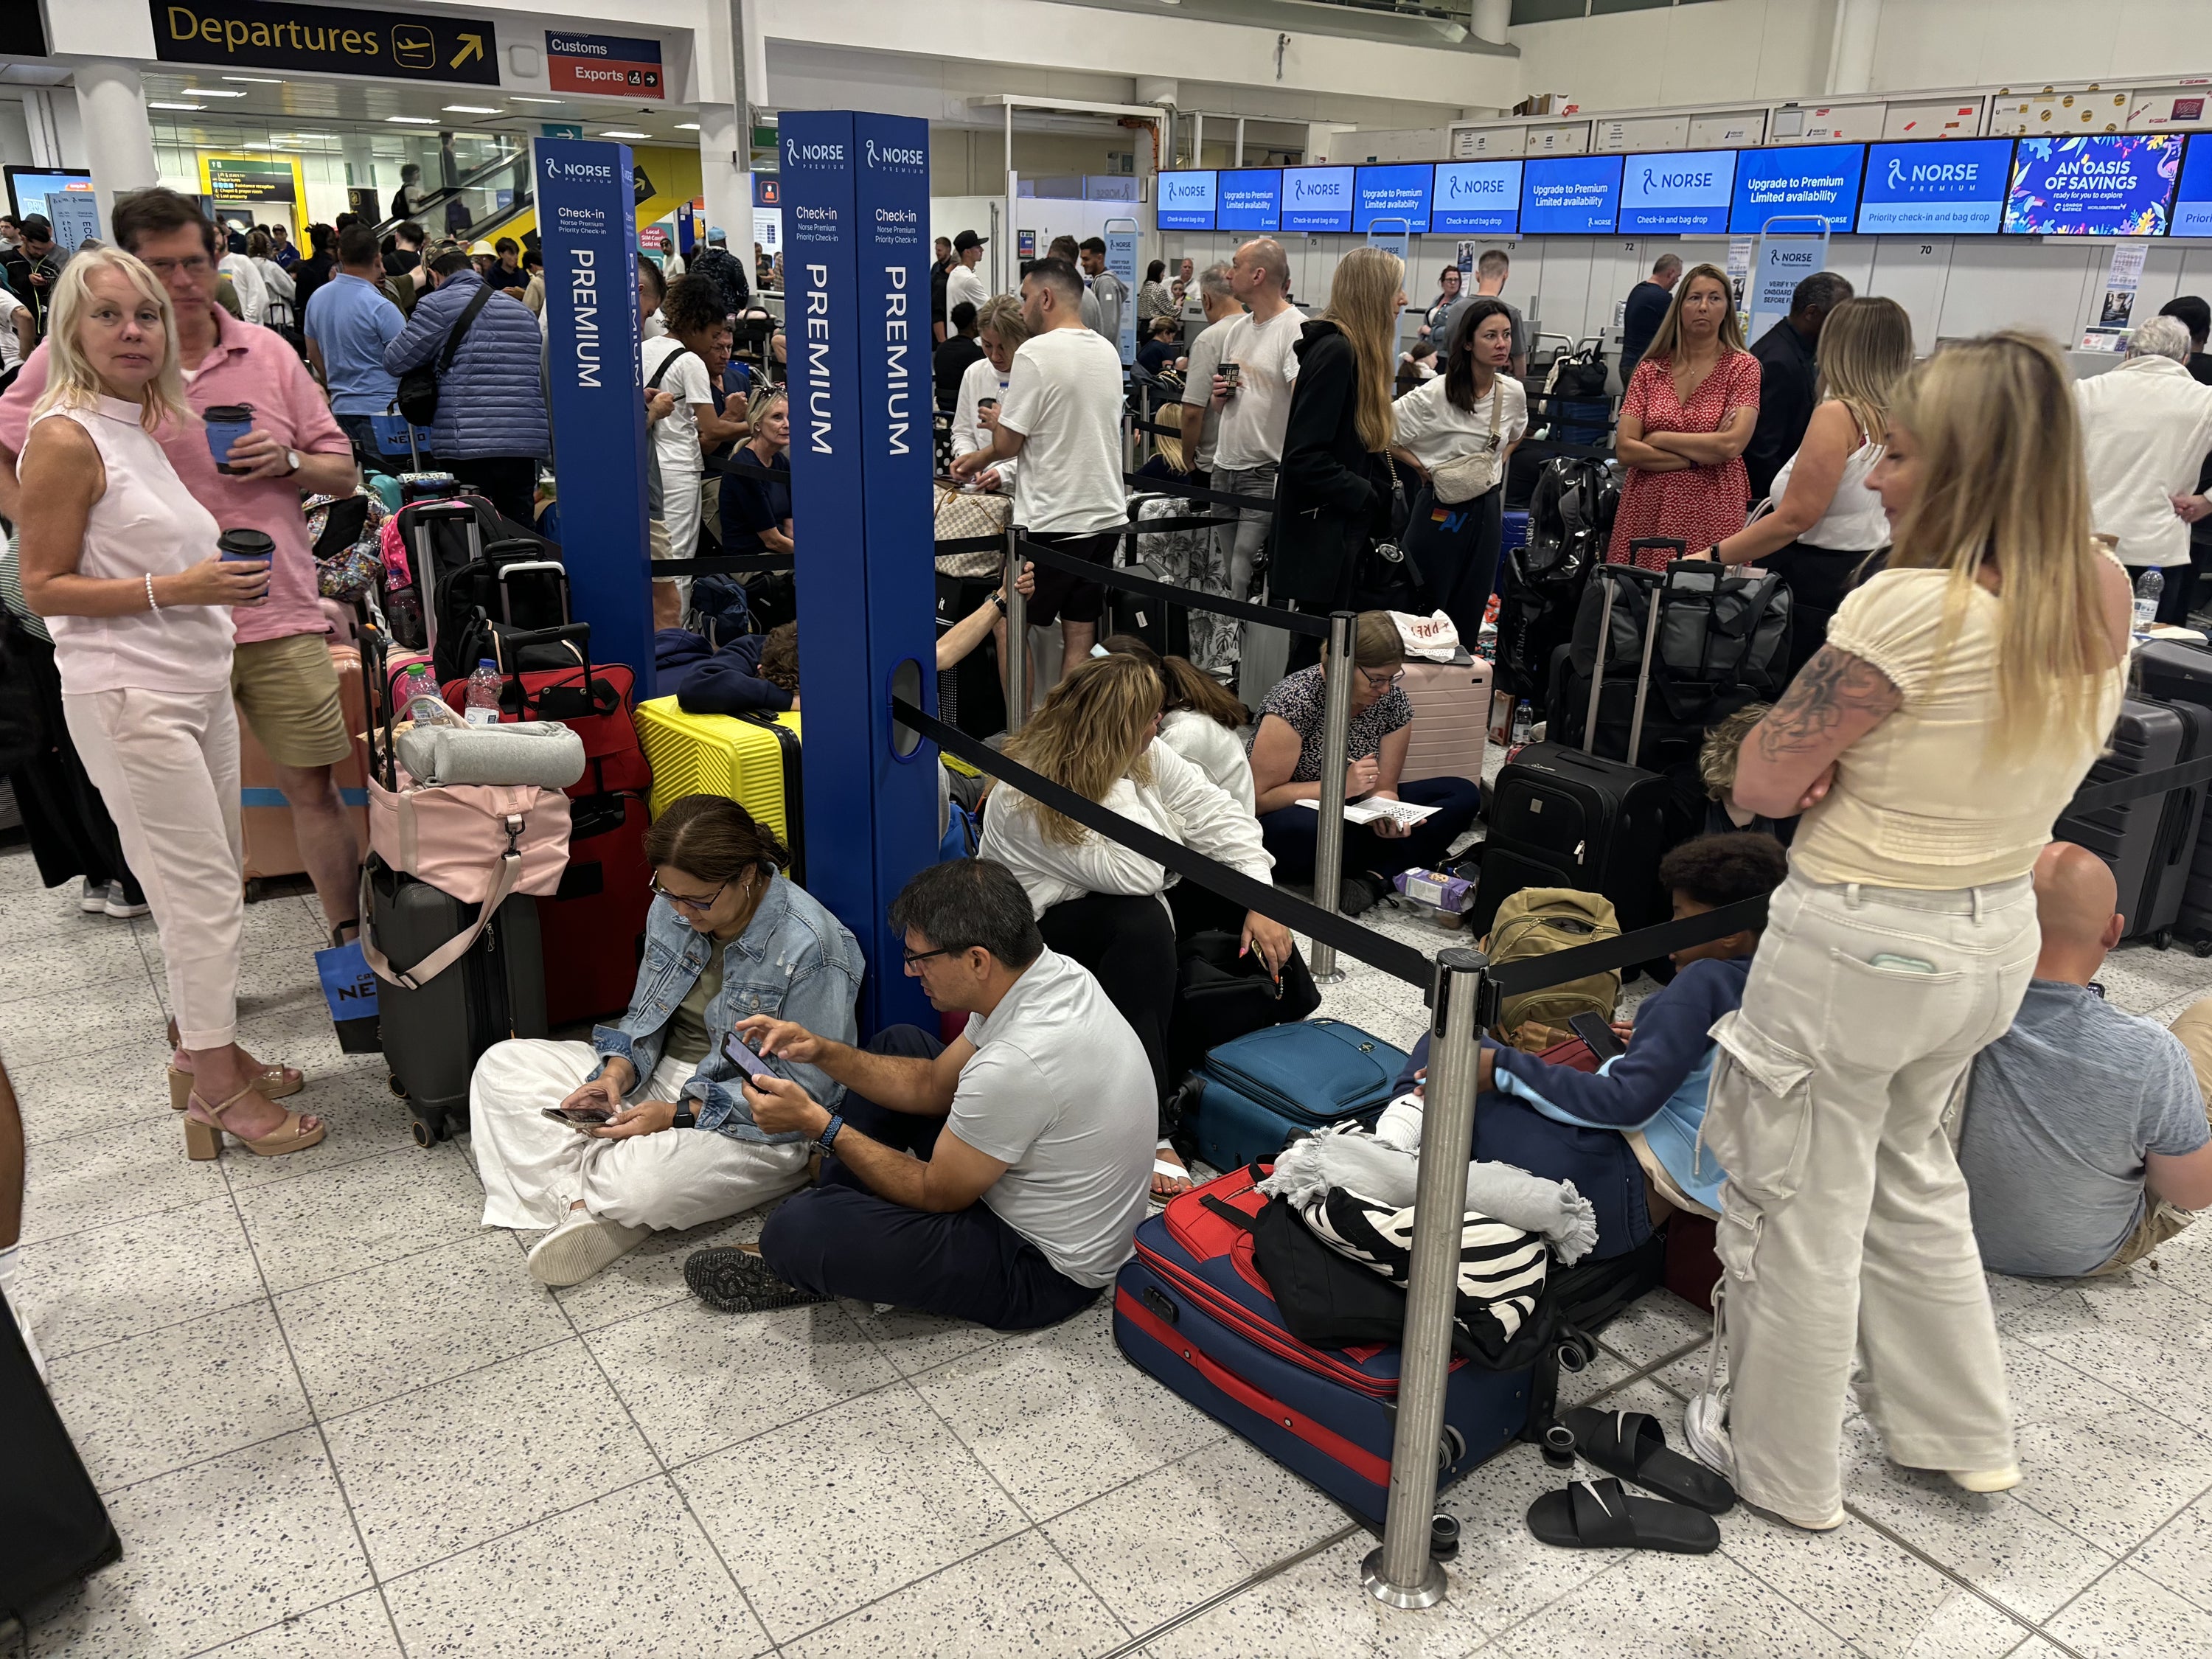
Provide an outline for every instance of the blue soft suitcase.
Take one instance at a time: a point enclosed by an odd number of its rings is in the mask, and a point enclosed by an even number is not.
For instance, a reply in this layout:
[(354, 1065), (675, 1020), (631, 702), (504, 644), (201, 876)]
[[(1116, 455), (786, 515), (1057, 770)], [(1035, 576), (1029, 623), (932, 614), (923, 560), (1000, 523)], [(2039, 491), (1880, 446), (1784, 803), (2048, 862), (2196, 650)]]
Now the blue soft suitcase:
[[(1231, 1216), (1254, 1217), (1267, 1200), (1253, 1188), (1254, 1171), (1243, 1167), (1178, 1196), (1136, 1230), (1134, 1255), (1116, 1277), (1113, 1321), (1115, 1341), (1130, 1362), (1359, 1516), (1379, 1525), (1388, 1504), (1401, 1354), (1395, 1345), (1323, 1351), (1291, 1334), (1254, 1261), (1252, 1233)], [(1528, 1423), (1537, 1367), (1491, 1371), (1455, 1356), (1449, 1373), (1439, 1456), (1439, 1489), (1522, 1436)]]
[(1185, 1113), (1184, 1128), (1195, 1143), (1197, 1156), (1216, 1169), (1230, 1170), (1256, 1160), (1271, 1160), (1293, 1136), (1350, 1120), (1372, 1127), (1408, 1058), (1406, 1053), (1348, 1024), (1324, 1018), (1263, 1028), (1211, 1049), (1194, 1077), (1194, 1103)]

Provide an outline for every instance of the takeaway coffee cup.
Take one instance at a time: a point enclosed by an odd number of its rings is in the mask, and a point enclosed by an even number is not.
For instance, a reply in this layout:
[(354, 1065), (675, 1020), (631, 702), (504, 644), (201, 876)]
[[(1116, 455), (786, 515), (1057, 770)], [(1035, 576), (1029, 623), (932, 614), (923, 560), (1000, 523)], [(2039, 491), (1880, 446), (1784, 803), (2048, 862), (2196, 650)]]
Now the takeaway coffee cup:
[[(220, 556), (226, 562), (236, 562), (258, 563), (266, 570), (273, 561), (274, 543), (271, 538), (263, 532), (242, 528), (226, 531), (219, 537), (217, 545)], [(265, 603), (265, 590), (264, 595), (251, 602), (254, 606)]]
[(210, 452), (220, 474), (233, 475), (240, 470), (227, 465), (231, 446), (252, 428), (252, 406), (249, 404), (211, 406), (203, 412)]

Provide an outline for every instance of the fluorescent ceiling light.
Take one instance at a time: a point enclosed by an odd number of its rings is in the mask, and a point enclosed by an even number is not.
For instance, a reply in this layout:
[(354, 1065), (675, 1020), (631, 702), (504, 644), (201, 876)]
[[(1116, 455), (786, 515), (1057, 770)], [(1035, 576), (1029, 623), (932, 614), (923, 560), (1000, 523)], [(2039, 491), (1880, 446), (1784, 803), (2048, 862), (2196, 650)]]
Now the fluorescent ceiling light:
[(184, 95), (194, 98), (213, 97), (228, 99), (246, 97), (251, 94), (242, 91), (194, 88), (188, 90)]
[(198, 112), (204, 112), (205, 106), (198, 104), (173, 101), (148, 100), (148, 108), (168, 111)]
[(602, 137), (631, 140), (641, 140), (648, 139), (653, 136), (647, 132), (624, 130), (603, 130), (599, 136)]
[(383, 118), (388, 123), (416, 125), (436, 125), (435, 118), (430, 118), (404, 115), (391, 115)]
[(700, 124), (695, 122), (676, 123), (676, 130), (684, 131), (696, 131), (700, 130)]
[(519, 94), (510, 94), (512, 100), (545, 105), (562, 105), (565, 100), (558, 99)]
[(276, 77), (263, 77), (239, 75), (224, 75), (221, 78), (233, 82), (262, 84), (284, 84), (283, 81)]
[(443, 106), (444, 112), (477, 114), (489, 114), (504, 112), (496, 107), (477, 106), (455, 105)]

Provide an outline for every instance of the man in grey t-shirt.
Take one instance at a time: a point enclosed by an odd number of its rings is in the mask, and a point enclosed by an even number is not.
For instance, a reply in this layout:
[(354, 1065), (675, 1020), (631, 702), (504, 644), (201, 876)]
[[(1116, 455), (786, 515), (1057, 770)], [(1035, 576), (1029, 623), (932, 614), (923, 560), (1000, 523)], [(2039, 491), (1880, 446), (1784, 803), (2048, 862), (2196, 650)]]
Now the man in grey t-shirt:
[(2010, 1030), (1976, 1059), (1958, 1142), (1958, 1158), (1970, 1190), (1973, 1228), (1986, 1267), (2027, 1278), (2073, 1276), (2116, 1271), (2141, 1258), (2188, 1223), (2188, 1212), (2212, 1204), (2212, 1129), (2191, 1052), (2175, 1035), (2110, 1006), (2088, 984), (2124, 931), (2112, 872), (2095, 854), (2071, 843), (2052, 842), (2039, 860), (2034, 876), (2042, 943), (2033, 979)]
[(906, 885), (889, 913), (905, 939), (905, 964), (938, 1010), (968, 1012), (967, 1030), (949, 1046), (912, 1025), (884, 1030), (865, 1050), (828, 1041), (790, 1022), (754, 1017), (736, 1028), (763, 1054), (818, 1066), (848, 1091), (836, 1114), (773, 1073), (746, 1082), (744, 1098), (762, 1129), (805, 1132), (825, 1154), (821, 1186), (790, 1198), (768, 1221), (756, 1256), (732, 1248), (699, 1250), (686, 1263), (686, 1280), (702, 1298), (728, 1311), (755, 1311), (840, 1297), (906, 1307), (1017, 1331), (1055, 1323), (1090, 1304), (1131, 1255), (1133, 1231), (1147, 1212), (1158, 1111), (1151, 1067), (1137, 1036), (1086, 969), (1044, 948), (1025, 892), (1002, 864), (973, 858), (931, 866)]

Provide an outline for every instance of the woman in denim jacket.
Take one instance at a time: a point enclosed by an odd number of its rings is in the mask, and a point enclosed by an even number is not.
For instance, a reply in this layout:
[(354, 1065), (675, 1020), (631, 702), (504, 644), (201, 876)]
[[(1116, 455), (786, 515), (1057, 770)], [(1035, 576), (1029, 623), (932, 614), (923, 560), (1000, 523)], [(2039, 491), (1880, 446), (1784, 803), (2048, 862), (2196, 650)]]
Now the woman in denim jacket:
[[(645, 843), (657, 896), (648, 914), (646, 951), (630, 1005), (618, 1023), (595, 1028), (591, 1042), (516, 1039), (496, 1044), (479, 1061), (471, 1081), (472, 1142), (487, 1195), (484, 1225), (551, 1230), (529, 1253), (531, 1276), (556, 1287), (580, 1282), (638, 1245), (653, 1229), (693, 1229), (778, 1198), (804, 1182), (811, 1146), (801, 1134), (767, 1134), (755, 1125), (736, 1081), (741, 1068), (726, 1052), (735, 1023), (757, 1014), (796, 1022), (844, 1043), (856, 1041), (855, 1000), (865, 963), (854, 937), (823, 906), (780, 873), (790, 858), (772, 833), (727, 798), (696, 794), (674, 802), (651, 827)], [(771, 1058), (754, 1062), (792, 1079), (833, 1110), (843, 1090), (816, 1067)]]

